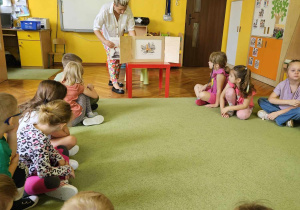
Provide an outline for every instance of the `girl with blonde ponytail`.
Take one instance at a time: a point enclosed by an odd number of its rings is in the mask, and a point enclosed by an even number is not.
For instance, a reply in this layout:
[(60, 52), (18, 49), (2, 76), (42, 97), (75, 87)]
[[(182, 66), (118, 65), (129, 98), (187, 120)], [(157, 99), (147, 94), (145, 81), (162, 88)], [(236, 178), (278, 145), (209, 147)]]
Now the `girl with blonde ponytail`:
[[(238, 118), (244, 120), (249, 118), (252, 112), (254, 105), (253, 101), (253, 97), (255, 94), (255, 89), (251, 82), (251, 70), (246, 67), (242, 65), (238, 65), (231, 70), (229, 74), (229, 80), (221, 95), (220, 100), (221, 116), (227, 118), (233, 115), (235, 110)], [(225, 107), (225, 98), (229, 106)]]
[(25, 164), (29, 169), (29, 176), (25, 183), (25, 190), (28, 195), (36, 195), (45, 193), (49, 196), (64, 200), (66, 200), (76, 194), (78, 191), (76, 187), (69, 185), (67, 181), (69, 177), (75, 178), (74, 169), (78, 168), (78, 163), (74, 160), (69, 160), (68, 156), (61, 150), (57, 151), (51, 144), (48, 135), (54, 132), (61, 131), (71, 119), (72, 113), (70, 105), (66, 102), (62, 100), (55, 100), (40, 106), (38, 116), (38, 123), (35, 124), (31, 123), (26, 124), (22, 129), (18, 131), (18, 147), (19, 161)]

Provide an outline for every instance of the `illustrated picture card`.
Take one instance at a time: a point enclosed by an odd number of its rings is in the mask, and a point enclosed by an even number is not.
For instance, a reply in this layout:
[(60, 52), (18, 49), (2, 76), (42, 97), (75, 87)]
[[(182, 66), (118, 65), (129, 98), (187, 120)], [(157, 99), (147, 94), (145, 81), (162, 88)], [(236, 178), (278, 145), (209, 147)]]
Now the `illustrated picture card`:
[(265, 26), (265, 19), (261, 19), (260, 22), (260, 28), (264, 28)]
[(256, 0), (256, 7), (259, 7), (257, 8), (261, 7), (261, 1), (263, 0)]
[(249, 61), (248, 64), (249, 66), (253, 66), (253, 57), (249, 57)]
[(253, 27), (256, 28), (257, 28), (258, 23), (258, 19), (255, 19), (253, 23)]
[(264, 14), (264, 9), (262, 8), (259, 12), (259, 18), (263, 18)]
[(264, 0), (264, 7), (268, 7), (269, 5), (269, 0)]
[(263, 43), (261, 42), (263, 42), (262, 38), (258, 38), (257, 41), (257, 48), (261, 48)]
[(250, 40), (250, 45), (251, 47), (255, 47), (256, 38), (252, 37)]
[(161, 59), (162, 49), (162, 40), (136, 40), (135, 45), (135, 59)]
[(115, 44), (114, 48), (110, 48), (109, 52), (110, 54), (111, 59), (118, 60), (120, 60), (120, 38), (118, 37), (110, 37), (110, 41), (114, 43)]
[(255, 60), (254, 68), (257, 69), (259, 69), (259, 60)]
[(253, 48), (252, 55), (253, 57), (257, 57), (258, 53), (258, 48)]

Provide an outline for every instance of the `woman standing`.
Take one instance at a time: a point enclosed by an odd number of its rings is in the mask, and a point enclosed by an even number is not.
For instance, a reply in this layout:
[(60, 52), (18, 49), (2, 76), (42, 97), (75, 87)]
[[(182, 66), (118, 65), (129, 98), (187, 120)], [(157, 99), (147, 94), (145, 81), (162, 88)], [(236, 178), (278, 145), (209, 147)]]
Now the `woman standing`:
[(106, 51), (107, 57), (107, 61), (110, 77), (109, 85), (112, 86), (112, 91), (120, 94), (124, 94), (124, 90), (120, 87), (123, 87), (123, 84), (118, 82), (117, 80), (119, 76), (120, 68), (119, 60), (115, 60), (111, 58), (110, 53), (110, 49), (114, 47), (114, 43), (110, 41), (110, 37), (118, 37), (123, 36), (125, 28), (127, 28), (130, 36), (135, 36), (134, 25), (134, 20), (133, 15), (131, 10), (128, 6), (129, 0), (114, 0), (114, 2), (103, 5), (94, 21), (94, 26), (93, 28), (94, 32), (98, 38), (103, 44)]

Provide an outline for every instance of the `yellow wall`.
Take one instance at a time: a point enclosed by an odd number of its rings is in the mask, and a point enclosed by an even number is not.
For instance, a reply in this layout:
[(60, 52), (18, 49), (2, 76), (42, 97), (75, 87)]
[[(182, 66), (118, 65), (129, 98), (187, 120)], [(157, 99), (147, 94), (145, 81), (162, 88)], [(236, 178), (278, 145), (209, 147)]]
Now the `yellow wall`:
[[(243, 0), (241, 18), (240, 27), (241, 25), (241, 31), (239, 35), (239, 38), (237, 47), (236, 60), (235, 65), (245, 65), (247, 64), (247, 60), (250, 41), (251, 30), (252, 26), (252, 22), (255, 6), (255, 0)], [(228, 35), (228, 31), (230, 15), (231, 2), (235, 0), (227, 0), (226, 11), (225, 17), (223, 34), (222, 47), (222, 51), (226, 52), (227, 41)]]
[[(60, 19), (57, 23), (57, 14), (58, 10), (57, 5), (57, 0), (28, 0), (31, 17), (49, 18), (52, 31), (51, 35), (53, 40), (56, 35), (56, 25), (58, 22), (58, 38), (64, 38), (66, 41), (66, 51), (69, 53), (74, 53), (81, 57), (84, 63), (106, 63), (106, 55), (102, 45), (93, 33), (86, 33), (64, 32), (60, 30)], [(176, 0), (172, 0), (171, 10), (173, 19), (173, 21), (169, 22), (163, 21), (163, 16), (165, 12), (165, 1), (161, 0), (148, 1), (142, 0), (131, 0), (130, 5), (134, 15), (135, 16), (150, 17), (150, 23), (147, 30), (151, 32), (156, 32), (160, 31), (164, 33), (169, 32), (173, 35), (178, 35), (179, 32), (184, 33), (185, 26), (186, 4), (187, 0), (180, 0), (180, 6), (175, 5)], [(60, 62), (61, 58), (57, 57), (54, 62)]]

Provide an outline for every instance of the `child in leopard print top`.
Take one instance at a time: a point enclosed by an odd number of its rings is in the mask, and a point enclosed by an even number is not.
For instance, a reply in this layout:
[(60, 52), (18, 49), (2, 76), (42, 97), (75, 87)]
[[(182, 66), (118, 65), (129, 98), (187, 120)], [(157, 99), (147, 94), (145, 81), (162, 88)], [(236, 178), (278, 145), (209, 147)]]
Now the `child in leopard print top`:
[(27, 123), (22, 129), (18, 131), (18, 152), (20, 157), (20, 161), (24, 163), (29, 169), (29, 176), (25, 184), (25, 191), (30, 195), (35, 195), (45, 193), (50, 196), (65, 200), (66, 200), (78, 192), (76, 188), (67, 182), (68, 177), (75, 177), (74, 171), (68, 162), (68, 157), (62, 156), (58, 151), (54, 149), (48, 137), (49, 134), (59, 131), (70, 121), (72, 113), (70, 106), (68, 103), (62, 100), (55, 100), (40, 106), (39, 111), (38, 124)]

